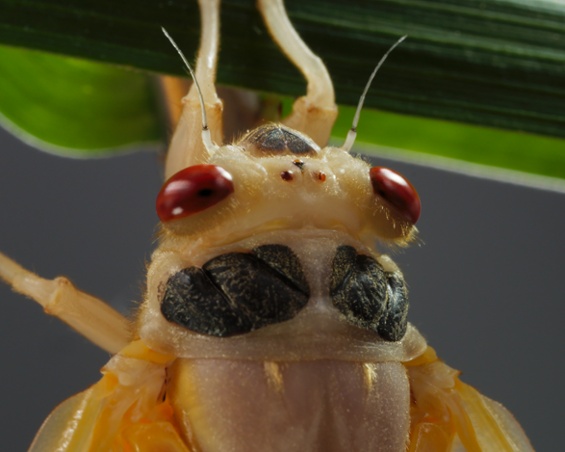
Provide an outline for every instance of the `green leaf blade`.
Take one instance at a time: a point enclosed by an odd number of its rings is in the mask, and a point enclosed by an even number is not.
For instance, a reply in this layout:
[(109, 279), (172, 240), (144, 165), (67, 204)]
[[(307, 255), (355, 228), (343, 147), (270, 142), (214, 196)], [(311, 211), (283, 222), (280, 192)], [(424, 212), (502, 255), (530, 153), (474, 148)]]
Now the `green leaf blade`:
[(25, 140), (51, 152), (78, 157), (99, 156), (123, 151), (141, 143), (154, 146), (163, 140), (150, 78), (146, 75), (103, 64), (38, 52), (24, 51), (20, 49), (0, 46), (0, 113), (8, 123), (7, 127), (12, 129)]
[[(555, 138), (425, 118), (414, 117), (372, 110), (364, 110), (361, 115), (361, 119), (357, 131), (357, 140), (364, 152), (375, 154), (382, 153), (382, 148), (395, 149), (386, 153), (388, 157), (421, 162), (429, 161), (433, 165), (433, 157), (446, 158), (458, 163), (458, 169), (463, 172), (475, 172), (466, 167), (467, 163), (475, 164), (523, 173), (523, 181), (527, 184), (528, 174), (561, 179), (565, 179), (565, 141)], [(352, 107), (342, 107), (339, 118), (334, 129), (334, 136), (344, 138), (350, 126), (354, 111)], [(560, 184), (547, 182), (544, 186), (556, 186)], [(518, 181), (521, 177), (516, 175), (513, 179)], [(533, 185), (541, 185), (532, 180)], [(560, 191), (564, 190), (565, 186), (561, 185)]]
[[(358, 140), (462, 161), (561, 178), (565, 177), (565, 43), (565, 4), (549, 0), (384, 0), (376, 2), (329, 0), (285, 0), (291, 19), (306, 42), (325, 60), (335, 85), (338, 103), (354, 106), (375, 63), (398, 36), (408, 33), (409, 37), (391, 56), (380, 72), (367, 98), (367, 106), (387, 111), (376, 114), (363, 112)], [(0, 42), (49, 50), (151, 71), (183, 75), (182, 64), (159, 30), (163, 24), (190, 58), (197, 50), (200, 26), (197, 1), (173, 0), (165, 3), (146, 0), (116, 2), (87, 0), (16, 1), (0, 0)], [(97, 96), (68, 80), (66, 89), (58, 88), (67, 105), (79, 91), (85, 104), (68, 110), (63, 116), (82, 123), (87, 130), (69, 128), (65, 146), (78, 146), (88, 150), (77, 155), (100, 155), (94, 148), (120, 146), (125, 142), (154, 141), (162, 138), (154, 101), (139, 95), (148, 82), (144, 75), (135, 83), (128, 75), (121, 80), (98, 80)], [(222, 0), (222, 45), (218, 76), (220, 83), (295, 96), (304, 93), (305, 83), (298, 71), (288, 62), (268, 36), (253, 2), (246, 0)], [(30, 125), (30, 132), (49, 137), (62, 121), (50, 123), (40, 106), (28, 105), (25, 113), (39, 120), (40, 125)], [(128, 100), (125, 87), (133, 87), (139, 97)], [(45, 74), (40, 81), (49, 92), (51, 77)], [(119, 127), (112, 117), (111, 106), (121, 118)], [(92, 116), (101, 117), (99, 125), (88, 120)], [(45, 94), (43, 108), (53, 100)], [(93, 96), (98, 103), (84, 108)], [(398, 113), (430, 118), (399, 117)], [(530, 133), (504, 132), (492, 127)], [(374, 123), (375, 135), (365, 132)], [(120, 100), (110, 93), (120, 91)], [(20, 75), (12, 74), (14, 84)], [(347, 130), (349, 123), (337, 127)]]
[[(544, 0), (385, 0), (377, 2), (330, 0), (286, 0), (286, 5), (291, 19), (304, 39), (326, 62), (336, 87), (339, 104), (354, 105), (373, 65), (396, 38), (406, 33), (410, 37), (391, 57), (379, 75), (379, 79), (367, 106), (400, 113), (440, 118), (561, 137), (565, 137), (565, 12), (563, 2)], [(123, 0), (119, 2), (83, 0), (59, 0), (24, 2), (13, 0), (0, 0), (0, 42), (33, 47), (164, 73), (183, 74), (182, 66), (160, 33), (160, 25), (167, 28), (190, 58), (197, 49), (200, 24), (197, 1), (176, 0), (164, 2)], [(304, 92), (304, 80), (271, 41), (252, 2), (247, 0), (223, 0), (222, 5), (222, 47), (218, 77), (221, 83), (263, 91), (296, 96)]]

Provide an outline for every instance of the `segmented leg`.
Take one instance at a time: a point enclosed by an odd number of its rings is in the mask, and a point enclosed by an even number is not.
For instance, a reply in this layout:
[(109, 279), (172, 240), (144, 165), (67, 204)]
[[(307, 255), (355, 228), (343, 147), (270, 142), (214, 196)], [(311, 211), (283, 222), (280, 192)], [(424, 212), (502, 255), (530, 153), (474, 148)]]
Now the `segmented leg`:
[(165, 113), (166, 124), (171, 130), (175, 130), (183, 112), (182, 98), (189, 89), (191, 85), (190, 81), (185, 78), (173, 77), (174, 76), (163, 75), (158, 78), (160, 91), (160, 95), (162, 102), (162, 107)]
[(328, 72), (321, 59), (310, 50), (295, 30), (286, 13), (283, 0), (258, 0), (258, 7), (274, 39), (288, 57), (302, 73), (307, 81), (307, 89), (306, 96), (301, 97), (295, 101), (292, 113), (282, 121), (285, 125), (302, 132), (309, 136), (320, 146), (325, 146), (328, 141), (333, 125), (337, 116), (333, 86)]
[(533, 452), (533, 448), (518, 423), (506, 409), (499, 404), (478, 393), (475, 389), (459, 380), (459, 372), (451, 368), (439, 360), (434, 350), (429, 346), (425, 353), (405, 364), (408, 372), (412, 397), (411, 410), (411, 432), (408, 452), (447, 451), (465, 450), (469, 452)]
[(176, 358), (153, 351), (138, 340), (130, 343), (109, 361), (102, 369), (103, 377), (99, 382), (87, 390), (62, 403), (45, 421), (28, 452), (60, 451), (65, 452), (104, 451), (159, 451), (190, 452), (195, 450), (182, 436), (169, 398), (164, 396), (163, 390), (168, 366)]
[(33, 299), (43, 307), (45, 312), (58, 318), (66, 323), (89, 340), (110, 353), (115, 354), (130, 342), (130, 326), (128, 320), (101, 300), (76, 289), (68, 279), (61, 277), (50, 280), (44, 279), (25, 269), (0, 252), (0, 278), (6, 281), (16, 291)]
[[(199, 0), (201, 16), (201, 39), (196, 66), (195, 75), (201, 88), (206, 108), (208, 124), (213, 140), (216, 144), (222, 144), (222, 103), (217, 95), (215, 85), (219, 44), (220, 16), (219, 12), (220, 0)], [(199, 163), (204, 163), (210, 158), (202, 140), (194, 138), (202, 136), (201, 106), (195, 84), (192, 85), (188, 93), (183, 99), (183, 111), (169, 148), (165, 168), (165, 174), (167, 178), (184, 168)]]

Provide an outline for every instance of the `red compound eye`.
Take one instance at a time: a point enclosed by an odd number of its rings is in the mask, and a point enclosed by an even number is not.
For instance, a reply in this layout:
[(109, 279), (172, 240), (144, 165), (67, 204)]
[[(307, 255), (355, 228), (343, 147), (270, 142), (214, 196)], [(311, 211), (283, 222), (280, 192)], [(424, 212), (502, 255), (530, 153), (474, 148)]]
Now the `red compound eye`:
[(165, 222), (190, 215), (204, 210), (220, 202), (234, 191), (232, 177), (227, 171), (220, 167), (212, 165), (195, 165), (179, 171), (166, 181), (157, 197), (156, 206), (157, 213), (161, 221)]
[(382, 167), (373, 167), (370, 171), (370, 178), (374, 192), (384, 199), (398, 211), (404, 217), (414, 225), (420, 216), (421, 208), (420, 200), (416, 190), (404, 177), (392, 170)]

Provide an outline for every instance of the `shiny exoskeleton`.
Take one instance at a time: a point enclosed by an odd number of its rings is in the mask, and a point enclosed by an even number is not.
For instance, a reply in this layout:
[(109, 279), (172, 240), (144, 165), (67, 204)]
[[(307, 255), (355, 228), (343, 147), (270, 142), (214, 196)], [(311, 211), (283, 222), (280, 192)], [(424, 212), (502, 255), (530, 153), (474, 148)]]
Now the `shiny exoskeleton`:
[(279, 123), (267, 123), (253, 128), (233, 144), (222, 144), (222, 104), (214, 88), (219, 42), (219, 0), (200, 0), (202, 32), (194, 85), (183, 100), (183, 110), (169, 149), (165, 169), (166, 181), (157, 197), (156, 210), (161, 221), (159, 241), (148, 268), (147, 289), (134, 321), (129, 321), (99, 300), (75, 289), (67, 279), (43, 280), (0, 253), (0, 276), (113, 355), (97, 384), (61, 404), (44, 423), (31, 448), (32, 452), (55, 451), (79, 452), (116, 450), (197, 452), (334, 451), (424, 452), (431, 451), (532, 451), (529, 441), (509, 412), (459, 380), (457, 372), (441, 362), (416, 329), (407, 322), (408, 296), (402, 273), (379, 245), (405, 246), (414, 239), (421, 205), (416, 190), (404, 177), (389, 168), (374, 167), (349, 153), (355, 136), (354, 126), (342, 148), (326, 145), (337, 113), (332, 83), (323, 62), (309, 50), (291, 25), (281, 0), (258, 0), (258, 6), (273, 38), (309, 81), (306, 95), (296, 100), (291, 114)]
[(386, 272), (376, 259), (366, 255), (358, 254), (352, 246), (340, 246), (332, 263), (332, 271), (330, 283), (330, 295), (333, 303), (345, 317), (349, 321), (357, 326), (377, 332), (382, 339), (389, 341), (398, 341), (402, 339), (406, 331), (407, 325), (408, 301), (404, 280), (401, 274), (393, 272)]
[(254, 249), (249, 253), (232, 253), (218, 256), (205, 263), (202, 268), (191, 267), (178, 272), (168, 280), (165, 294), (161, 306), (161, 311), (166, 319), (201, 334), (224, 337), (251, 332), (262, 327), (291, 319), (308, 303), (309, 289), (297, 257), (288, 247), (281, 245), (264, 245)]

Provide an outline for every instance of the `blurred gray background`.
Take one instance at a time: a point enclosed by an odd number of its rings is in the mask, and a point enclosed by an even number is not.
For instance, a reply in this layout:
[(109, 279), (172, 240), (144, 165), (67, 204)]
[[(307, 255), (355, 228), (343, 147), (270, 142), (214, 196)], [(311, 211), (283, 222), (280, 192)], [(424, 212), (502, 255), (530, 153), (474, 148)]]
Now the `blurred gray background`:
[[(379, 164), (389, 166), (405, 174), (417, 188), (423, 201), (423, 213), (418, 225), (423, 243), (394, 254), (409, 283), (411, 299), (410, 318), (448, 364), (463, 371), (463, 379), (511, 410), (524, 427), (537, 451), (561, 450), (565, 441), (562, 425), (564, 398), (563, 377), (565, 282), (564, 259), (565, 195), (454, 174), (443, 171), (381, 160)], [(34, 150), (0, 131), (0, 250), (45, 277), (68, 276), (82, 289), (111, 303), (124, 313), (133, 309), (144, 284), (144, 268), (152, 250), (156, 220), (153, 202), (162, 182), (159, 158), (154, 154), (140, 153), (109, 159), (85, 161), (57, 158)], [(46, 316), (35, 303), (11, 292), (6, 286), (0, 285), (1, 387), (5, 393), (0, 408), (1, 451), (25, 451), (44, 418), (61, 401), (99, 380), (99, 369), (110, 357), (55, 319)]]

